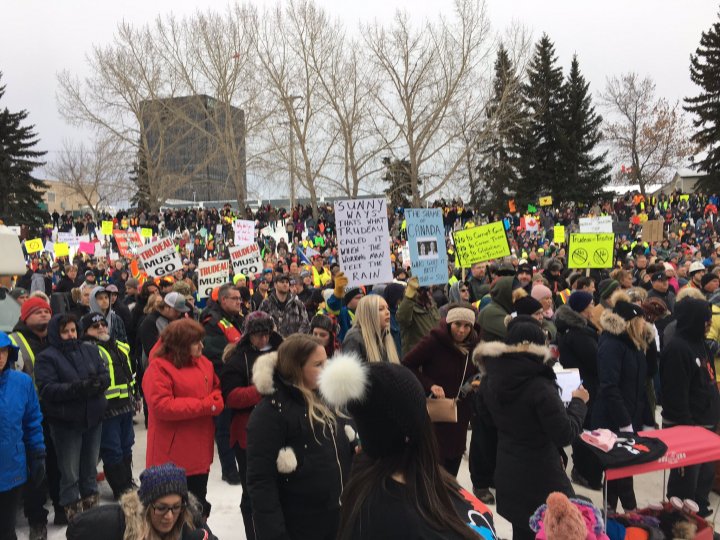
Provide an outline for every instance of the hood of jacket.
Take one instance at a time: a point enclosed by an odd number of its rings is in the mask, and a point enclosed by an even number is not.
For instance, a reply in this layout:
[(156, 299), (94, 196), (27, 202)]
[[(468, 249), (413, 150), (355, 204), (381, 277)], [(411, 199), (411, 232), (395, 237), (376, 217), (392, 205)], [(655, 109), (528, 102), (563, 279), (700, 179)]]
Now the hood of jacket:
[(510, 345), (498, 341), (482, 343), (476, 347), (473, 353), (473, 361), (480, 371), (487, 376), (488, 389), (496, 395), (500, 404), (509, 403), (516, 400), (528, 382), (538, 377), (544, 377), (554, 381), (556, 377), (551, 367), (545, 363), (552, 359), (552, 355), (548, 347), (530, 343)]
[(60, 320), (64, 318), (64, 314), (58, 314), (53, 316), (49, 322), (47, 340), (49, 345), (64, 352), (68, 352), (76, 350), (79, 348), (79, 342), (77, 339), (63, 340), (60, 335)]
[[(131, 490), (122, 495), (119, 501), (119, 505), (123, 513), (125, 520), (125, 538), (140, 538), (144, 529), (145, 512), (145, 508), (138, 496), (137, 490)], [(187, 508), (190, 513), (195, 530), (203, 527), (204, 519), (202, 513), (202, 505), (192, 493), (188, 492), (188, 497)]]
[(458, 281), (453, 283), (450, 288), (448, 294), (448, 299), (449, 303), (457, 303), (461, 302), (460, 293), (460, 282)]
[[(627, 340), (627, 341), (631, 342), (630, 338), (627, 333), (627, 323), (623, 318), (616, 314), (610, 309), (605, 309), (600, 317), (600, 324), (602, 331)], [(644, 335), (645, 342), (649, 344), (655, 339), (655, 332), (653, 326), (649, 323), (645, 322)]]
[(588, 325), (588, 320), (583, 316), (575, 311), (567, 305), (564, 304), (559, 307), (555, 313), (555, 322), (557, 329), (561, 332), (571, 328), (586, 328)]
[(107, 315), (99, 306), (96, 297), (100, 292), (105, 292), (104, 287), (98, 286), (92, 289), (89, 296), (89, 303), (90, 311), (103, 314), (103, 315)]
[(492, 287), (490, 293), (493, 302), (497, 303), (499, 305), (508, 313), (512, 313), (512, 289), (514, 278), (511, 276), (505, 276), (498, 279), (498, 280)]
[(677, 320), (676, 333), (689, 341), (703, 342), (705, 334), (705, 323), (711, 316), (710, 312), (711, 308), (710, 304), (706, 301), (688, 297), (675, 304), (675, 319)]

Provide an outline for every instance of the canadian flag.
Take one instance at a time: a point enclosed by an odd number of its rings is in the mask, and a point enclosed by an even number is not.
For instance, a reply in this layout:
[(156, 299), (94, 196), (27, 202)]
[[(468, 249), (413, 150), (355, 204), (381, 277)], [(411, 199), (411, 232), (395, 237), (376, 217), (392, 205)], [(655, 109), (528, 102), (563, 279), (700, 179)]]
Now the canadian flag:
[(524, 218), (524, 227), (526, 231), (531, 232), (539, 232), (539, 224), (538, 219), (530, 215), (526, 215)]

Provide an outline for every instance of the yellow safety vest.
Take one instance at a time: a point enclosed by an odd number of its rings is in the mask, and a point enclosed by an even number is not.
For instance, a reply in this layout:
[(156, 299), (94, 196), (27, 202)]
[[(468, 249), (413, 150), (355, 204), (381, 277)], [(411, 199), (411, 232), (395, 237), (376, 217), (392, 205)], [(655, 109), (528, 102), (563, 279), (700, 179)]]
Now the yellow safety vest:
[(26, 373), (34, 379), (34, 369), (35, 355), (25, 337), (21, 332), (13, 332), (8, 336), (13, 344), (19, 348), (19, 354), (22, 358), (22, 363), (19, 367), (16, 362), (16, 368)]
[[(112, 357), (108, 351), (103, 346), (98, 344), (99, 351), (108, 369), (110, 377), (110, 385), (105, 392), (105, 396), (107, 400), (128, 398), (131, 394), (135, 385), (134, 377), (129, 383), (116, 384), (115, 377), (115, 368)], [(117, 341), (116, 344), (119, 351), (125, 355), (127, 363), (132, 374), (132, 367), (129, 356), (130, 350), (129, 345), (123, 342)]]

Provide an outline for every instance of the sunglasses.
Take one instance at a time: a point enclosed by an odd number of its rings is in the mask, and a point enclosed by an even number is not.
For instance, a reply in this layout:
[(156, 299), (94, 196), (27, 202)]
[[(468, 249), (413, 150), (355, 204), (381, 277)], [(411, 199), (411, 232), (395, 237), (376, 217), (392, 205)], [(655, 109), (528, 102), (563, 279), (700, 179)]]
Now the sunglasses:
[(99, 322), (91, 325), (91, 328), (94, 329), (98, 329), (102, 327), (108, 328), (107, 327), (107, 323), (103, 322)]

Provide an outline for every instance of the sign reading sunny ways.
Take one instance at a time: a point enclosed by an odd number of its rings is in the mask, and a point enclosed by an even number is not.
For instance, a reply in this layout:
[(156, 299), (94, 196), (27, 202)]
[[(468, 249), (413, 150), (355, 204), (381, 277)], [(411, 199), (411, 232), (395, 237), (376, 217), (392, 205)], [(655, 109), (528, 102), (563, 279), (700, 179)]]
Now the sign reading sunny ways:
[(147, 274), (152, 277), (161, 277), (182, 269), (182, 262), (175, 248), (172, 238), (164, 238), (148, 244), (139, 250), (138, 254), (144, 269)]
[(593, 234), (579, 233), (574, 233), (570, 235), (568, 255), (568, 267), (576, 269), (603, 268), (611, 268), (613, 264), (614, 234), (608, 233)]
[(456, 254), (456, 267), (469, 268), (473, 264), (503, 257), (510, 255), (510, 251), (504, 226), (502, 222), (496, 222), (479, 226), (468, 229), (454, 232), (453, 237)]
[(421, 286), (427, 286), (435, 284), (445, 284), (447, 280), (447, 256), (441, 210), (439, 207), (431, 209), (406, 209), (404, 214), (406, 219), (410, 260), (413, 275), (418, 277)]
[(375, 199), (337, 200), (334, 205), (338, 243), (338, 250), (340, 267), (349, 281), (349, 286), (366, 285), (391, 282), (393, 280), (390, 256), (387, 210), (385, 199)]

